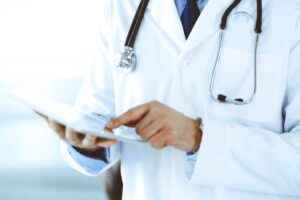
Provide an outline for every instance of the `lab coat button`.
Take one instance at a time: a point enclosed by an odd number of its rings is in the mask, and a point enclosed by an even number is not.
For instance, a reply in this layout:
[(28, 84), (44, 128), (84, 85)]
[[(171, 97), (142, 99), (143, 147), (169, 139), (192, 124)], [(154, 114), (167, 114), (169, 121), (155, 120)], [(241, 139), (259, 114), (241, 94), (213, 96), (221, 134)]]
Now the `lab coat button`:
[(186, 60), (182, 60), (179, 65), (179, 67), (183, 68), (188, 67), (190, 63)]

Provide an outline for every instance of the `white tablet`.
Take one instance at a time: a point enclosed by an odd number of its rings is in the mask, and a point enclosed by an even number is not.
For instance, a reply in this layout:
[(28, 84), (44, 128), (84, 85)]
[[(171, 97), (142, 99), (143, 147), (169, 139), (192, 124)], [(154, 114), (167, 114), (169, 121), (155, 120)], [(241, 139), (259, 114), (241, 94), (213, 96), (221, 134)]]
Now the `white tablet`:
[(34, 111), (40, 113), (61, 124), (71, 128), (80, 133), (94, 135), (102, 138), (113, 139), (125, 142), (140, 143), (145, 142), (137, 137), (130, 137), (130, 135), (117, 135), (113, 132), (111, 133), (105, 130), (105, 125), (110, 119), (107, 117), (98, 114), (92, 113), (88, 113), (84, 111), (76, 109), (72, 106), (67, 104), (42, 99), (34, 97), (30, 97), (15, 91), (2, 90), (2, 93), (20, 103), (29, 107)]

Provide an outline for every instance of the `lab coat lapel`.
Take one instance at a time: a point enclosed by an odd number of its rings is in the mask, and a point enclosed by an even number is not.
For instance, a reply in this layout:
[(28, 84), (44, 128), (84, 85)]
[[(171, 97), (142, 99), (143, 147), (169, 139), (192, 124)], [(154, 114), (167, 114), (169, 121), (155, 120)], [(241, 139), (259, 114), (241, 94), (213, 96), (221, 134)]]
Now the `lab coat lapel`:
[[(152, 0), (149, 4), (150, 14), (155, 21), (161, 28), (181, 49), (181, 56), (182, 56), (200, 44), (206, 41), (210, 36), (218, 31), (222, 16), (224, 12), (232, 2), (232, 0), (209, 0), (205, 8), (202, 12), (187, 40), (185, 38), (182, 25), (176, 7), (174, 0)], [(242, 1), (233, 13), (242, 12), (247, 13), (253, 17), (256, 8), (255, 4), (251, 1)]]
[(183, 49), (182, 50), (182, 55), (186, 54), (187, 52), (191, 50), (195, 47), (202, 43), (217, 31), (218, 31), (222, 16), (227, 7), (232, 3), (232, 0), (209, 0), (206, 6), (202, 12), (193, 29), (189, 36), (189, 37)]
[(170, 38), (179, 46), (182, 48), (185, 43), (185, 38), (182, 25), (176, 8), (175, 1), (173, 0), (153, 0), (149, 2), (150, 15), (152, 16), (155, 21), (168, 36)]

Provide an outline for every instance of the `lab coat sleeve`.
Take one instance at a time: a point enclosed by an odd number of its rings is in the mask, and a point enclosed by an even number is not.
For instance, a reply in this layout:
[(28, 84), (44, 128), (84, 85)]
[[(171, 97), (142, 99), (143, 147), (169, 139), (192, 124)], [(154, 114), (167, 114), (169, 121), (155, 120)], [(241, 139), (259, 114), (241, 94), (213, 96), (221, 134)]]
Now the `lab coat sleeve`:
[[(109, 48), (109, 43), (108, 36), (110, 35), (109, 30), (109, 18), (107, 13), (109, 9), (107, 6), (107, 1), (101, 1), (101, 17), (99, 18), (100, 30), (99, 36), (93, 57), (93, 64), (84, 78), (83, 83), (76, 101), (76, 108), (92, 114), (98, 114), (106, 116), (110, 118), (115, 116), (114, 86), (112, 72), (112, 64), (108, 54)], [(96, 175), (104, 171), (116, 163), (119, 158), (118, 154), (119, 150), (119, 144), (118, 144), (110, 149), (111, 154), (109, 163), (104, 167), (104, 162), (100, 160), (94, 159), (80, 155), (71, 149), (69, 145), (63, 144), (62, 149), (65, 160), (76, 170), (87, 175)]]
[(283, 110), (284, 124), (283, 133), (276, 133), (266, 129), (256, 127), (246, 126), (233, 122), (215, 118), (203, 118), (203, 137), (192, 176), (190, 181), (195, 184), (214, 186), (222, 186), (228, 188), (262, 193), (276, 195), (283, 195), (300, 197), (300, 80), (299, 76), (300, 72), (300, 23), (298, 23), (297, 33), (297, 37), (293, 43), (290, 53), (285, 99)]
[(100, 158), (91, 158), (84, 155), (76, 151), (71, 145), (64, 142), (62, 142), (61, 145), (62, 152), (64, 157), (69, 164), (76, 170), (87, 176), (96, 176), (107, 169), (111, 166), (115, 164), (117, 160), (116, 159), (110, 159), (114, 157), (110, 155), (111, 153), (114, 149), (111, 148), (103, 149), (105, 152), (105, 159), (101, 160)]

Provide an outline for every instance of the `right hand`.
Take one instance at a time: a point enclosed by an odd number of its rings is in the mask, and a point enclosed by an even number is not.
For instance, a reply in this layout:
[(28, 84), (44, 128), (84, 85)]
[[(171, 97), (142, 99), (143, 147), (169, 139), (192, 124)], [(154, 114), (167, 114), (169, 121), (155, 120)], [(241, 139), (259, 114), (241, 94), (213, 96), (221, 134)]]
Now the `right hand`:
[(37, 114), (46, 120), (50, 128), (54, 130), (59, 137), (64, 141), (78, 148), (88, 152), (98, 151), (100, 147), (104, 148), (109, 147), (116, 144), (117, 142), (116, 140), (100, 138), (95, 136), (83, 134), (78, 132), (55, 121), (50, 119), (46, 116), (36, 112)]

